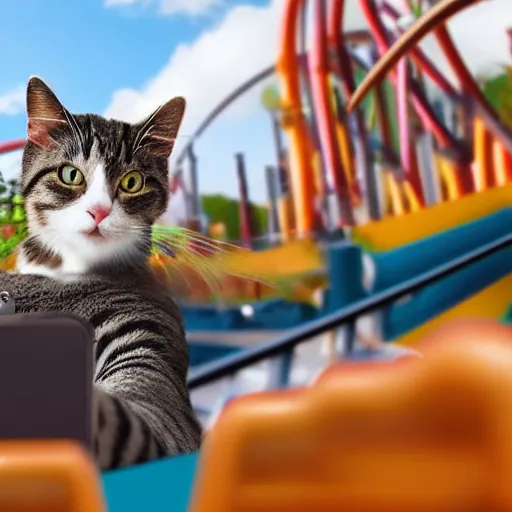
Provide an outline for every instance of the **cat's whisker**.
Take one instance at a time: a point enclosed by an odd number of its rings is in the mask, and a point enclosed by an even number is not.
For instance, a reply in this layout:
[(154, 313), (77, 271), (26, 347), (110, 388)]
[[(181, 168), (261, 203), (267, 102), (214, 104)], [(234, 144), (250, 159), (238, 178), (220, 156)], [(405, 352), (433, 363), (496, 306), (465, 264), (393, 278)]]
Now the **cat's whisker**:
[(231, 243), (218, 240), (205, 236), (193, 231), (184, 228), (180, 228), (178, 232), (174, 230), (156, 228), (154, 231), (159, 234), (169, 233), (169, 236), (181, 237), (186, 240), (192, 240), (205, 243), (206, 244), (217, 247), (229, 248), (233, 250), (246, 251), (248, 250), (244, 248)]
[(142, 229), (144, 228), (140, 228), (132, 227), (128, 228), (122, 227), (124, 228), (117, 228), (109, 227), (104, 230), (108, 234), (122, 234), (120, 235), (129, 234), (138, 234), (143, 235), (145, 234), (150, 235), (151, 233), (149, 229), (148, 228)]
[(165, 240), (165, 243), (172, 248), (176, 249), (181, 253), (185, 255), (194, 256), (203, 258), (214, 257), (219, 257), (227, 252), (210, 245), (195, 247), (188, 247), (189, 243), (185, 244), (179, 241), (169, 240)]
[(156, 247), (162, 251), (162, 253), (174, 259), (176, 258), (176, 252), (171, 249), (169, 245), (158, 241), (155, 242)]
[(222, 277), (220, 272), (215, 272), (206, 264), (202, 270), (201, 276), (204, 281), (214, 295), (217, 295), (215, 288), (220, 288), (220, 284), (222, 283)]
[[(179, 266), (174, 266), (174, 270), (180, 275), (182, 283), (184, 283), (186, 288), (189, 290), (191, 289), (191, 285), (184, 272)], [(168, 268), (169, 267), (162, 263), (160, 263), (161, 267), (164, 271), (168, 279), (168, 284), (172, 285), (173, 280)]]
[(172, 239), (176, 241), (182, 240), (186, 242), (193, 241), (201, 244), (206, 247), (210, 247), (218, 251), (224, 252), (228, 252), (228, 249), (235, 250), (239, 250), (243, 251), (247, 249), (235, 245), (215, 240), (214, 239), (195, 234), (191, 231), (185, 233), (167, 232), (159, 230), (155, 230), (155, 235), (160, 236), (168, 235), (168, 239)]

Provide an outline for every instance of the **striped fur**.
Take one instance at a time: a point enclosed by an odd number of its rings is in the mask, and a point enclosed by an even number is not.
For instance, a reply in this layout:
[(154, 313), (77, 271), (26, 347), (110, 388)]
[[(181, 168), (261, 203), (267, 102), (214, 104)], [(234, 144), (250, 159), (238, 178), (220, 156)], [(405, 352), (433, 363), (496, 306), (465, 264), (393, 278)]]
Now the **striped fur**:
[[(25, 202), (29, 232), (41, 249), (36, 255), (33, 251), (24, 251), (22, 263), (25, 272), (51, 274), (40, 269), (52, 265), (53, 277), (64, 277), (68, 274), (83, 274), (95, 267), (114, 262), (120, 265), (137, 261), (144, 265), (150, 245), (150, 227), (166, 209), (169, 197), (168, 162), (186, 105), (182, 98), (174, 98), (159, 108), (142, 123), (131, 124), (91, 114), (72, 114), (65, 109), (51, 90), (40, 79), (34, 78), (29, 81), (27, 96), (27, 106), (29, 121), (28, 138), (23, 155), (21, 189)], [(142, 186), (131, 193), (122, 187), (123, 179), (134, 174), (139, 175)], [(82, 177), (76, 184), (64, 181), (62, 174), (66, 168), (71, 168)], [(107, 212), (98, 221), (95, 211)]]
[[(191, 406), (186, 382), (188, 354), (180, 313), (175, 303), (154, 280), (148, 268), (151, 225), (164, 212), (168, 199), (168, 160), (184, 111), (184, 99), (174, 98), (141, 123), (133, 125), (88, 114), (74, 116), (64, 108), (51, 90), (38, 78), (29, 81), (27, 96), (28, 124), (28, 140), (24, 151), (21, 186), (26, 205), (29, 236), (22, 246), (17, 259), (18, 275), (2, 274), (2, 288), (13, 294), (18, 312), (55, 311), (74, 313), (91, 322), (95, 330), (94, 427), (97, 462), (102, 469), (117, 468), (167, 455), (192, 451), (200, 447), (201, 431)], [(134, 173), (141, 175), (142, 188), (131, 192), (122, 186), (123, 178)], [(70, 168), (82, 178), (76, 182), (64, 179), (63, 171)]]
[(123, 279), (92, 276), (78, 282), (64, 283), (42, 276), (1, 273), (1, 289), (9, 290), (16, 300), (16, 312), (60, 311), (76, 314), (89, 321), (95, 329), (94, 416), (95, 448), (98, 465), (104, 470), (121, 467), (146, 461), (162, 456), (189, 452), (199, 448), (201, 437), (201, 430), (191, 406), (186, 381), (188, 362), (187, 346), (178, 308), (173, 300), (163, 292), (158, 293), (158, 286), (149, 275), (142, 279)]

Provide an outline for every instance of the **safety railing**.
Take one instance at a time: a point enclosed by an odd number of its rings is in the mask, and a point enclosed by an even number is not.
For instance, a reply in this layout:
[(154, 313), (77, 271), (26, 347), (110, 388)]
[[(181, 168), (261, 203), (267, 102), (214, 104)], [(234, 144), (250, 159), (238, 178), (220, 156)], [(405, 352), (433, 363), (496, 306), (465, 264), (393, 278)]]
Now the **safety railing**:
[(353, 326), (357, 318), (363, 315), (385, 307), (400, 299), (408, 296), (442, 279), (507, 247), (512, 245), (512, 233), (493, 241), (418, 276), (358, 301), (350, 305), (297, 328), (291, 329), (275, 340), (242, 351), (207, 364), (191, 373), (188, 380), (189, 389), (193, 390), (213, 383), (221, 379), (235, 375), (239, 371), (268, 359), (279, 357), (291, 352), (296, 346), (317, 336), (336, 329), (345, 325)]

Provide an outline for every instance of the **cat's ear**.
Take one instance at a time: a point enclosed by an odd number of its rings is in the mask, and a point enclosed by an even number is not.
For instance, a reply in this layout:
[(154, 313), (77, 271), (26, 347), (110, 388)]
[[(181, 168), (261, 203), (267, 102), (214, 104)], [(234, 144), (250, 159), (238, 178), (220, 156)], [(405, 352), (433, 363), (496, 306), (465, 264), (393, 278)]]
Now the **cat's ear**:
[(44, 81), (37, 77), (31, 77), (28, 82), (27, 91), (28, 140), (40, 147), (44, 149), (49, 149), (55, 142), (51, 136), (51, 130), (59, 126), (69, 126), (69, 114), (53, 92)]
[(171, 154), (184, 115), (186, 104), (184, 97), (175, 97), (160, 107), (142, 123), (135, 142), (135, 151), (143, 147), (147, 148), (150, 153), (154, 155), (168, 158)]

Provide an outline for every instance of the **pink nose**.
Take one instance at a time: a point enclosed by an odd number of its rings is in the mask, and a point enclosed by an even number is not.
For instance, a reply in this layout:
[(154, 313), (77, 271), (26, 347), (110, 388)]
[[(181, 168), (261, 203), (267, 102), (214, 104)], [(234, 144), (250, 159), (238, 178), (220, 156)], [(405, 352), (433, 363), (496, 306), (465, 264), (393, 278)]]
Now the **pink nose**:
[(88, 210), (88, 212), (95, 221), (96, 225), (98, 225), (110, 214), (111, 210), (107, 208), (100, 206), (94, 206)]

